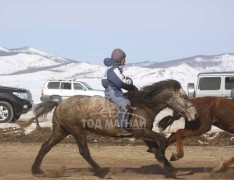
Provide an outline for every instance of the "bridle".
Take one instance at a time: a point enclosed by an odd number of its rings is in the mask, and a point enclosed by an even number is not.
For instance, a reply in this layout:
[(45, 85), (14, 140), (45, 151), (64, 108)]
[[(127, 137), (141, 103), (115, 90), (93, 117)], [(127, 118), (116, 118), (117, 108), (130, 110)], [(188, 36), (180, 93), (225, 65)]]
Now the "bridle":
[[(184, 109), (184, 113), (187, 114), (189, 114), (188, 109), (192, 107), (193, 107), (195, 106), (191, 103), (192, 104), (187, 107), (184, 106), (179, 103), (175, 95), (175, 92), (173, 91), (172, 90), (172, 94), (175, 102), (183, 109)], [(170, 102), (174, 101), (172, 99), (171, 97), (170, 100), (167, 102), (165, 103), (168, 104), (170, 107)], [(181, 113), (177, 111), (180, 115)]]

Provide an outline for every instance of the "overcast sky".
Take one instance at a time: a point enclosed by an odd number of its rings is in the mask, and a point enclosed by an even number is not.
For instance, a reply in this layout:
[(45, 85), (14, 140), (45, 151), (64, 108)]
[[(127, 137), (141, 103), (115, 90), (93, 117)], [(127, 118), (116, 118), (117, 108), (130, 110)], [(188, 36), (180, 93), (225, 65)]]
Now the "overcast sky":
[(0, 47), (11, 48), (16, 48), (28, 46), (67, 58), (98, 64), (102, 64), (104, 58), (109, 57), (114, 48), (121, 48), (127, 53), (127, 63), (133, 62), (150, 61), (164, 61), (177, 59), (197, 55), (214, 55), (224, 53), (234, 53), (234, 0), (37, 0), (0, 0)]

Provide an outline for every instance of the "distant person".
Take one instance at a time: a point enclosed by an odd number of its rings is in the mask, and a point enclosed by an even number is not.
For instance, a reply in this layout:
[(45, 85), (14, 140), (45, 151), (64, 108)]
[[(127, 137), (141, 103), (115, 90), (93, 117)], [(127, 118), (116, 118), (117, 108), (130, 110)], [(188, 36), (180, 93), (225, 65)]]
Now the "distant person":
[(234, 84), (231, 90), (231, 96), (232, 100), (234, 100)]
[(111, 101), (115, 103), (119, 106), (119, 109), (115, 125), (119, 130), (117, 135), (122, 136), (128, 136), (132, 134), (133, 133), (128, 132), (126, 129), (128, 125), (129, 115), (131, 111), (131, 104), (129, 100), (125, 97), (123, 91), (120, 89), (131, 90), (129, 89), (133, 89), (137, 88), (133, 85), (133, 80), (123, 75), (123, 73), (122, 66), (126, 64), (125, 63), (126, 55), (124, 51), (120, 49), (114, 49), (111, 55), (111, 58), (105, 58), (104, 61), (105, 66), (107, 66), (107, 69), (104, 76), (102, 80), (102, 84), (105, 89), (105, 96)]

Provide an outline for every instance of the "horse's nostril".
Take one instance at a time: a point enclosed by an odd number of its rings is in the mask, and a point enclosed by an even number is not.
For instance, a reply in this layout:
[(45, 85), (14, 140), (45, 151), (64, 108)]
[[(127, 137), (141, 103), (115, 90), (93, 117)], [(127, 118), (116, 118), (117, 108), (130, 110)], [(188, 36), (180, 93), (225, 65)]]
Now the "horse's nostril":
[(199, 116), (197, 113), (195, 116), (195, 118), (196, 120)]

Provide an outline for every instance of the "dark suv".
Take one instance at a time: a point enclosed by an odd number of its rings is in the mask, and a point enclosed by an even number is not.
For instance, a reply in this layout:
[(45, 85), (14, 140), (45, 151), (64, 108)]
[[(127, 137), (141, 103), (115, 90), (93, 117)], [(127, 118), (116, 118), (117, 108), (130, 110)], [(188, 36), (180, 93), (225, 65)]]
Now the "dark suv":
[(6, 123), (13, 122), (19, 119), (20, 115), (26, 113), (31, 110), (33, 101), (32, 100), (32, 95), (30, 91), (26, 89), (20, 88), (16, 88), (10, 87), (0, 86), (0, 123)]

